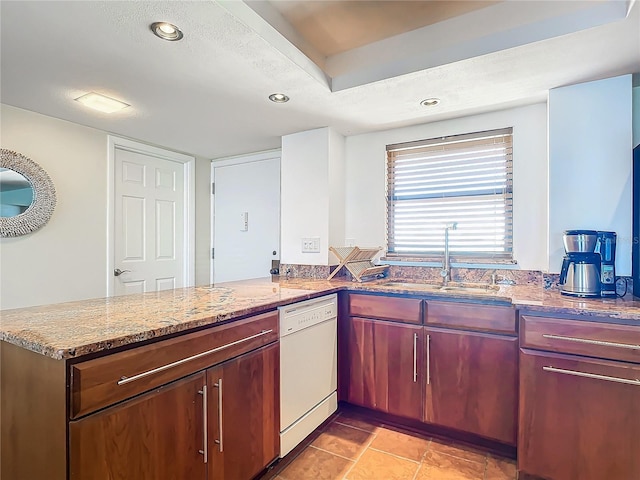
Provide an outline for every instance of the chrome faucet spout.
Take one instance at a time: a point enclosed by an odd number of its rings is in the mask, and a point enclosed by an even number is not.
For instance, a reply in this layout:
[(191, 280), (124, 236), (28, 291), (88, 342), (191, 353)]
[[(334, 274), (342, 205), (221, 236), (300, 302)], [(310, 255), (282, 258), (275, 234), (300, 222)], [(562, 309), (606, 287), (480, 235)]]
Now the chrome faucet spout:
[(457, 229), (457, 222), (453, 222), (446, 225), (444, 231), (444, 257), (443, 266), (440, 273), (443, 279), (443, 284), (447, 285), (451, 278), (450, 253), (449, 255), (449, 231)]

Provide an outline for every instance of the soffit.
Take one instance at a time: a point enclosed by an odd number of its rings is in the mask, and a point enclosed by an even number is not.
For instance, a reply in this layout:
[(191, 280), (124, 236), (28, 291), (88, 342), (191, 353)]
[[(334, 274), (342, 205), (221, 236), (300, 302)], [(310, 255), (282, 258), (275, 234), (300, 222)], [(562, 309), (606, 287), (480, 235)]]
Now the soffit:
[(471, 1), (432, 0), (424, 1), (414, 0), (410, 1), (366, 0), (330, 1), (304, 0), (276, 1), (269, 2), (291, 25), (303, 39), (322, 55), (327, 57), (413, 30), (433, 24), (480, 9), (500, 2), (479, 0)]

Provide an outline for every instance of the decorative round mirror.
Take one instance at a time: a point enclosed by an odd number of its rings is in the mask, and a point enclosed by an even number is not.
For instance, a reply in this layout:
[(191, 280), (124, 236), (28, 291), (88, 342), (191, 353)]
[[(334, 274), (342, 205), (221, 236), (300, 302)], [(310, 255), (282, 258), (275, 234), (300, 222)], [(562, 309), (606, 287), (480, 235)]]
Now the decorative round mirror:
[(56, 202), (55, 188), (49, 176), (38, 164), (22, 154), (6, 149), (0, 149), (0, 237), (13, 237), (27, 234), (38, 229), (47, 223), (53, 212)]

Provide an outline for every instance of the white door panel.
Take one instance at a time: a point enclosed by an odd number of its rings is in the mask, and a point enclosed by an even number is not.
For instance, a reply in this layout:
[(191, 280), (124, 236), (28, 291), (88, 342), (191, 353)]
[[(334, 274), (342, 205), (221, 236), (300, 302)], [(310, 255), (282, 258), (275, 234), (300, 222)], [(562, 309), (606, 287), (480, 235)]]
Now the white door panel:
[(114, 266), (126, 272), (116, 277), (114, 292), (116, 295), (177, 288), (185, 285), (184, 269), (184, 231), (186, 227), (185, 216), (184, 164), (151, 155), (115, 148)]
[(279, 259), (280, 229), (280, 161), (278, 157), (264, 160), (221, 166), (214, 166), (215, 193), (214, 198), (214, 219), (213, 223), (215, 256), (214, 261), (214, 282), (220, 282), (267, 277), (271, 268), (271, 261)]

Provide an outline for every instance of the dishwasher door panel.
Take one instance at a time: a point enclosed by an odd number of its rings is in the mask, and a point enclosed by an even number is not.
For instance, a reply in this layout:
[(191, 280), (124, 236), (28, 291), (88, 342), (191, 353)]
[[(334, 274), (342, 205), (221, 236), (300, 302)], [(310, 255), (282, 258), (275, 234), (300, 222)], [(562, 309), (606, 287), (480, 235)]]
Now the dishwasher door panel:
[(281, 418), (281, 432), (310, 410), (321, 402), (337, 389), (337, 319), (334, 318), (287, 336), (280, 338), (280, 370)]

